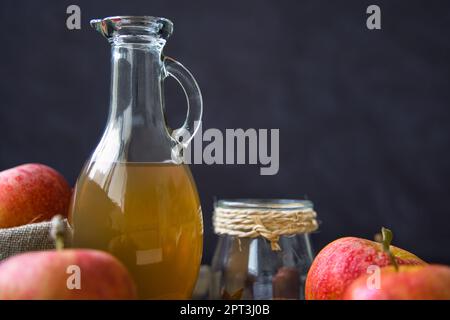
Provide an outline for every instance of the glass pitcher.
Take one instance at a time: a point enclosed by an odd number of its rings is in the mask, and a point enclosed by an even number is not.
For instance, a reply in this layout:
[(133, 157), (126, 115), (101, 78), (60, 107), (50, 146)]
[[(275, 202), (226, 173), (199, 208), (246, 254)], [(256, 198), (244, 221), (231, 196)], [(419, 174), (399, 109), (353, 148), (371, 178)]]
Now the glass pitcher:
[[(112, 47), (112, 65), (110, 111), (105, 131), (96, 149), (82, 170), (76, 184), (69, 219), (73, 230), (73, 247), (92, 248), (108, 251), (122, 261), (134, 278), (138, 288), (139, 299), (185, 299), (190, 297), (195, 284), (201, 260), (203, 236), (202, 214), (197, 190), (189, 169), (180, 160), (182, 153), (199, 127), (202, 113), (202, 99), (198, 85), (189, 71), (173, 59), (163, 56), (162, 51), (167, 39), (171, 34), (173, 25), (168, 19), (149, 17), (120, 16), (91, 21), (91, 25), (107, 38)], [(163, 91), (163, 81), (169, 76), (175, 78), (186, 94), (188, 105), (187, 118), (182, 128), (175, 130), (184, 134), (176, 136), (165, 121)]]

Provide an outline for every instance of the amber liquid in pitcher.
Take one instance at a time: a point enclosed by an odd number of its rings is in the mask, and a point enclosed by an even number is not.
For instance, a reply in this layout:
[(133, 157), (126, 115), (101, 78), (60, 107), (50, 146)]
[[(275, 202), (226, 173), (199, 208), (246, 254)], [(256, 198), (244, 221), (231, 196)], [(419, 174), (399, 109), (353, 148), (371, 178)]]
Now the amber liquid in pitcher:
[(94, 161), (84, 170), (77, 183), (73, 205), (69, 219), (74, 228), (74, 247), (86, 247), (108, 251), (124, 263), (136, 282), (140, 299), (185, 299), (190, 298), (197, 276), (201, 258), (203, 229), (201, 210), (197, 191), (188, 167), (184, 165), (144, 163), (116, 163), (104, 164)]

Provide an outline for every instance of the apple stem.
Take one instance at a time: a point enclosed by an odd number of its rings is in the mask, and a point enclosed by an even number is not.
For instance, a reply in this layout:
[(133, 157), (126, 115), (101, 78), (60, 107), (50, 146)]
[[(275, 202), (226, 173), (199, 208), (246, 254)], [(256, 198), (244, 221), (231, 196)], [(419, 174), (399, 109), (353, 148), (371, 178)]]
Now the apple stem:
[(56, 250), (60, 250), (64, 249), (64, 243), (65, 227), (62, 216), (58, 215), (57, 215), (52, 218), (50, 234), (55, 243)]
[(398, 271), (399, 267), (395, 257), (391, 251), (390, 248), (391, 243), (393, 238), (393, 234), (392, 231), (386, 228), (382, 227), (382, 242), (383, 250), (388, 256), (392, 265), (393, 265), (396, 271)]

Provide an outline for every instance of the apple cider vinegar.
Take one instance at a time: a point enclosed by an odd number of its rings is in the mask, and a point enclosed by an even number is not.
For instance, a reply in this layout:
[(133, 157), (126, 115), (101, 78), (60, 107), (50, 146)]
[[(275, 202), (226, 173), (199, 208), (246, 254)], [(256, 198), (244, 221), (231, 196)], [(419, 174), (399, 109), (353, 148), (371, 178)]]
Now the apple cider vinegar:
[(74, 230), (74, 247), (85, 247), (108, 251), (124, 263), (135, 280), (140, 299), (186, 299), (190, 297), (196, 280), (201, 258), (203, 230), (201, 210), (197, 191), (188, 167), (184, 165), (157, 163), (110, 163), (92, 162), (83, 171), (77, 183), (69, 220)]
[[(195, 184), (188, 167), (182, 163), (184, 151), (200, 127), (203, 110), (201, 91), (192, 74), (179, 62), (163, 55), (163, 48), (173, 29), (173, 23), (166, 18), (147, 16), (117, 16), (91, 20), (91, 24), (111, 45), (111, 79), (109, 112), (105, 129), (99, 142), (80, 174), (73, 194), (69, 218), (73, 233), (73, 247), (105, 250), (121, 260), (135, 280), (140, 299), (186, 299), (191, 297), (201, 262), (203, 230), (201, 207)], [(164, 83), (168, 77), (175, 79), (185, 94), (187, 101), (186, 119), (179, 129), (168, 127), (164, 101)]]

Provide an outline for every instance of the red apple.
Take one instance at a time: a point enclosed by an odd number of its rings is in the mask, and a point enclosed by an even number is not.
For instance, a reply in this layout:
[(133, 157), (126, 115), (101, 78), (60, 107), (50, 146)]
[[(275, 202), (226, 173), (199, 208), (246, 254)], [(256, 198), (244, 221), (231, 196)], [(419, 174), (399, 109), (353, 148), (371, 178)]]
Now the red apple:
[(347, 289), (343, 297), (344, 299), (353, 300), (450, 300), (450, 268), (442, 265), (427, 265), (423, 266), (399, 266), (398, 272), (393, 265), (380, 269), (379, 287), (376, 287), (376, 281), (372, 281), (377, 274), (369, 275), (362, 275), (351, 284)]
[(67, 216), (72, 190), (62, 175), (50, 167), (40, 164), (26, 164), (0, 172), (0, 228), (7, 228), (37, 222), (49, 220), (56, 214)]
[(69, 249), (54, 251), (44, 251), (21, 254), (10, 258), (0, 264), (0, 300), (22, 300), (71, 299), (136, 299), (136, 289), (133, 281), (124, 266), (115, 258), (111, 255), (102, 251), (82, 249)]
[[(391, 262), (389, 254), (383, 251), (383, 245), (380, 243), (364, 239), (352, 237), (339, 238), (321, 250), (314, 260), (308, 273), (305, 286), (305, 296), (307, 300), (319, 300), (342, 299), (345, 290), (351, 283), (355, 279), (361, 275), (366, 274), (369, 266), (374, 265), (382, 267), (390, 264)], [(426, 263), (410, 252), (390, 245), (390, 250), (399, 265), (417, 265)]]

